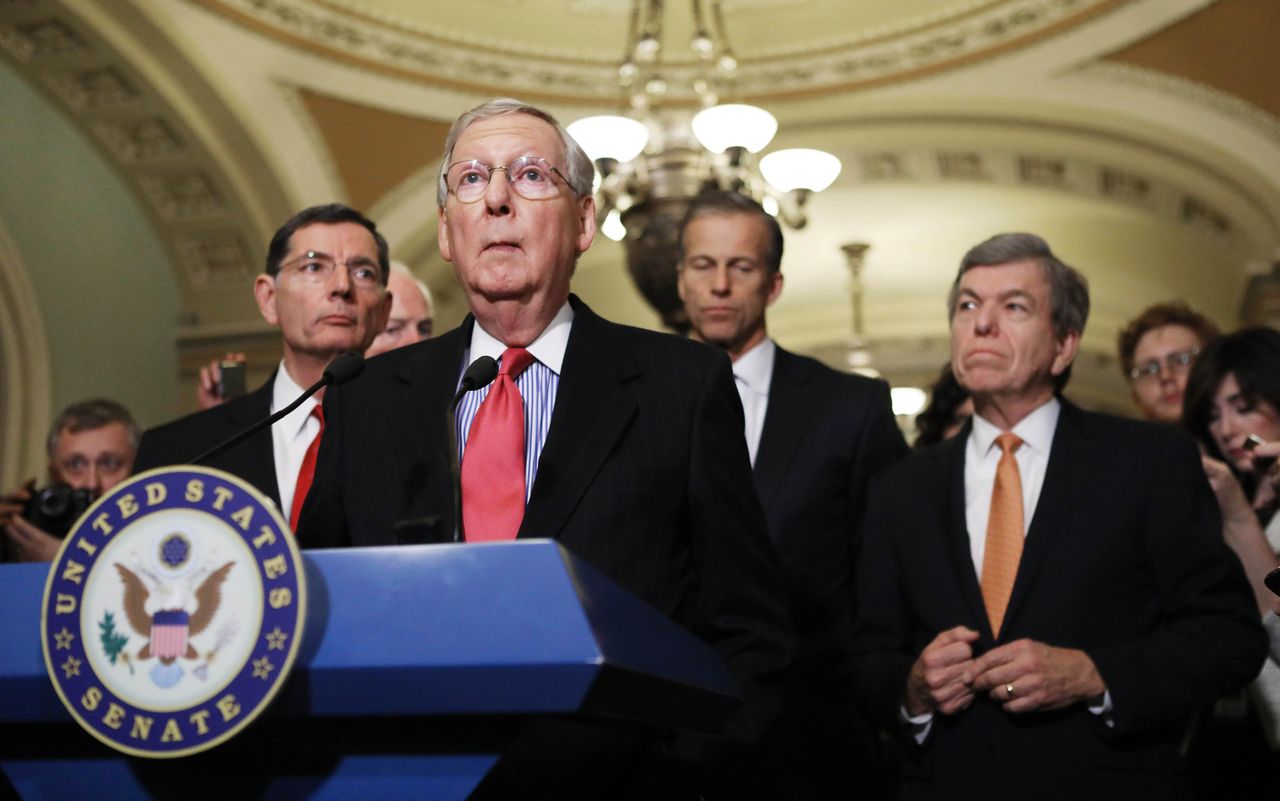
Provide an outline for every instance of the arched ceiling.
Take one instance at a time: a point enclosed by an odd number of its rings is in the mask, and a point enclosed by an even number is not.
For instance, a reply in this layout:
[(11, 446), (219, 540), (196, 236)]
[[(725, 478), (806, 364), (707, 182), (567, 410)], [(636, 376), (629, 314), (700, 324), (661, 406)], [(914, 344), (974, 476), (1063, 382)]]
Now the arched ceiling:
[[(1273, 261), (1280, 238), (1280, 61), (1272, 40), (1280, 25), (1280, 4), (1266, 0), (723, 0), (726, 26), (741, 66), (736, 96), (767, 106), (781, 121), (775, 147), (812, 146), (834, 151), (846, 166), (836, 185), (810, 200), (811, 225), (787, 236), (786, 290), (771, 315), (771, 331), (783, 344), (838, 360), (851, 326), (842, 243), (866, 241), (866, 327), (888, 376), (897, 383), (926, 381), (946, 355), (942, 297), (965, 248), (999, 230), (1035, 229), (1090, 278), (1095, 307), (1072, 392), (1093, 405), (1125, 410), (1126, 394), (1111, 356), (1118, 327), (1147, 303), (1185, 297), (1229, 327), (1236, 323), (1249, 279)], [(471, 0), (465, 4), (410, 0), (50, 0), (0, 5), (0, 52), (98, 142), (149, 207), (173, 260), (187, 320), (179, 339), (186, 363), (237, 337), (268, 340), (247, 293), (270, 231), (297, 207), (338, 199), (362, 207), (379, 222), (399, 256), (432, 283), (445, 324), (459, 319), (465, 307), (436, 251), (433, 172), (448, 125), (458, 113), (491, 96), (518, 95), (544, 104), (566, 120), (618, 106), (616, 78), (631, 7), (625, 0)], [(580, 264), (574, 288), (608, 316), (643, 325), (657, 325), (624, 274), (622, 249), (601, 237)], [(692, 102), (691, 16), (686, 2), (666, 0), (669, 107), (678, 113)]]

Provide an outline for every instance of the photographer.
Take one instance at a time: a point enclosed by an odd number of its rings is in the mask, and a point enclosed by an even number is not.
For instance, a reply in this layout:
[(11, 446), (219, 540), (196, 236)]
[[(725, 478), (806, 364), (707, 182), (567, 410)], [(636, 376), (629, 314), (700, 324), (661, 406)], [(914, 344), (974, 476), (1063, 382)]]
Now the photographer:
[(0, 499), (0, 526), (3, 530), (6, 561), (52, 561), (60, 545), (60, 539), (89, 504), (131, 474), (140, 434), (140, 430), (127, 409), (114, 401), (95, 399), (75, 403), (65, 409), (53, 424), (47, 442), (49, 487), (37, 490), (35, 478)]

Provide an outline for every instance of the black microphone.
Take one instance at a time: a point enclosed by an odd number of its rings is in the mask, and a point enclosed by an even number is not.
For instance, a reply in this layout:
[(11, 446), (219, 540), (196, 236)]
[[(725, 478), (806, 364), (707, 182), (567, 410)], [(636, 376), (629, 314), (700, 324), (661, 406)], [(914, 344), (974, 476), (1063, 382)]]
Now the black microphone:
[(461, 507), (461, 481), (456, 424), (456, 408), (465, 394), (487, 386), (497, 377), (499, 370), (498, 362), (490, 356), (481, 356), (469, 365), (462, 376), (459, 388), (448, 408), (446, 423), (449, 445), (449, 457), (453, 487), (455, 520), (454, 541), (459, 542), (465, 540)]
[(289, 405), (201, 454), (189, 463), (199, 465), (208, 461), (237, 445), (262, 429), (268, 427), (293, 411), (305, 400), (327, 385), (337, 385), (345, 383), (357, 377), (364, 368), (364, 356), (356, 352), (346, 352), (334, 358), (324, 370), (321, 378), (307, 389)]

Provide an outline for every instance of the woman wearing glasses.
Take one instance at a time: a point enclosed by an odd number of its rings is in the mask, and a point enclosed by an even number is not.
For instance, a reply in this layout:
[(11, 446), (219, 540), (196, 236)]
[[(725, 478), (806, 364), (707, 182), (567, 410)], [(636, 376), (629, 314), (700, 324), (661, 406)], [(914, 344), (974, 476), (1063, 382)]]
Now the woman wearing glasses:
[[(1261, 327), (1244, 329), (1220, 338), (1203, 348), (1187, 379), (1183, 421), (1186, 427), (1198, 438), (1204, 452), (1203, 464), (1222, 511), (1224, 538), (1239, 557), (1256, 595), (1260, 613), (1270, 622), (1277, 598), (1266, 589), (1262, 579), (1280, 562), (1280, 520), (1277, 487), (1280, 478), (1280, 404), (1280, 332)], [(1272, 751), (1271, 758), (1260, 760), (1274, 769), (1280, 744), (1280, 668), (1274, 659), (1268, 660), (1249, 691)], [(1272, 641), (1272, 650), (1275, 654), (1280, 643)], [(1274, 776), (1257, 780), (1275, 783)], [(1247, 749), (1248, 741), (1237, 744)], [(1269, 624), (1270, 632), (1280, 631)]]

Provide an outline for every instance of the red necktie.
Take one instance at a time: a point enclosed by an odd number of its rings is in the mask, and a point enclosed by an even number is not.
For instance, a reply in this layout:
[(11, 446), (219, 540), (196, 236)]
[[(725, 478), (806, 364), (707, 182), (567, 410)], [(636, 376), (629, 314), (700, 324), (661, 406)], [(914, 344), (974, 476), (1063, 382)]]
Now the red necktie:
[(290, 520), (290, 527), (296, 532), (299, 517), (306, 497), (313, 482), (316, 463), (319, 449), (324, 430), (324, 415), (322, 406), (318, 405), (310, 413), (319, 420), (320, 428), (305, 453), (295, 486), (291, 507)]
[(526, 502), (524, 404), (515, 380), (535, 359), (524, 348), (508, 348), (502, 355), (499, 373), (474, 418), (467, 438), (461, 468), (461, 485), (463, 524), (467, 541), (483, 541), (515, 538), (522, 522)]
[(981, 585), (982, 593), (994, 636), (999, 636), (1019, 565), (1024, 543), (1024, 525), (1023, 502), (1020, 474), (1014, 453), (1024, 442), (1012, 432), (1003, 432), (995, 439), (1003, 452), (998, 464), (993, 488), (984, 555)]

